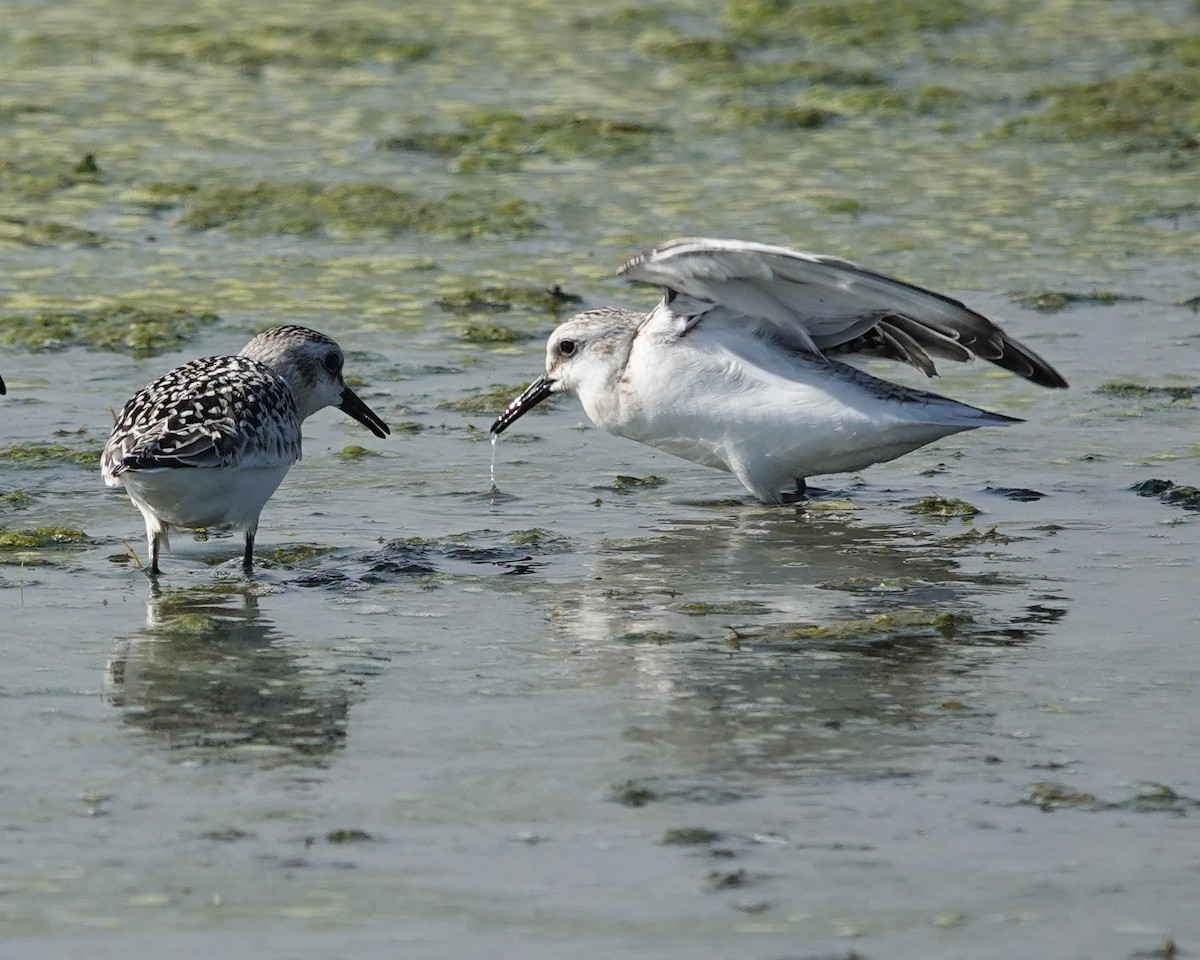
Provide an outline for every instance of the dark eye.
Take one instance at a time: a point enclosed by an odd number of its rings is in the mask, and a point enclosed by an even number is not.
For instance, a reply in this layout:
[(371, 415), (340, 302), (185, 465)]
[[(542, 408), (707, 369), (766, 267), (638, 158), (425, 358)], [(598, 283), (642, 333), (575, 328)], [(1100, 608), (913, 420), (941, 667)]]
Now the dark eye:
[(575, 341), (567, 339), (559, 342), (558, 351), (562, 357), (569, 357), (574, 355), (577, 349), (577, 345)]
[(323, 359), (323, 365), (328, 372), (332, 374), (336, 374), (341, 370), (343, 363), (343, 359), (340, 353), (336, 351), (330, 351)]

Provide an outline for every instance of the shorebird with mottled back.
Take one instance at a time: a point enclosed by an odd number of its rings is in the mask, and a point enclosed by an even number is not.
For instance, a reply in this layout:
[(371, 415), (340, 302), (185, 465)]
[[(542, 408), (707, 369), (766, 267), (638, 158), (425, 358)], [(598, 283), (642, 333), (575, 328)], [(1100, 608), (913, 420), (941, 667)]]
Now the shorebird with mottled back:
[(238, 355), (207, 357), (183, 364), (139, 391), (124, 405), (102, 456), (102, 477), (109, 486), (122, 485), (145, 519), (150, 556), (150, 573), (158, 576), (160, 547), (169, 547), (168, 535), (171, 528), (241, 528), (246, 538), (242, 565), (247, 574), (253, 569), (253, 549), (260, 513), (294, 462), (301, 458), (301, 422), (325, 406), (335, 406), (383, 439), (391, 430), (343, 381), (344, 352), (331, 338), (306, 328), (291, 325), (272, 328), (254, 337)]
[(936, 374), (933, 357), (963, 361), (980, 357), (1044, 387), (1066, 388), (1066, 380), (1043, 359), (957, 300), (863, 268), (845, 260), (752, 242), (700, 238), (673, 240), (630, 259), (618, 272), (630, 279), (662, 286), (664, 297), (649, 314), (607, 307), (582, 312), (555, 328), (547, 343), (546, 374), (531, 384), (491, 425), (497, 435), (553, 392), (576, 393), (590, 421), (611, 433), (645, 443), (690, 461), (729, 471), (760, 501), (778, 503), (802, 497), (808, 476), (857, 471), (898, 457), (945, 436), (978, 427), (1010, 425), (1020, 420), (879, 379), (834, 358), (834, 354), (865, 353), (901, 360), (932, 376)]

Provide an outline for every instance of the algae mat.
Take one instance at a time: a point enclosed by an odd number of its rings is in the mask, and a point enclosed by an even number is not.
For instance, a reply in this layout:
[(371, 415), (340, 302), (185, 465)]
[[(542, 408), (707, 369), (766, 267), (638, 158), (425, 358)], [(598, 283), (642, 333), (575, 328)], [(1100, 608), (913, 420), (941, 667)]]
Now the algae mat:
[[(10, 2), (0, 3), (0, 521), (0, 601), (6, 613), (0, 764), (0, 955), (193, 956), (846, 957), (1174, 956), (1195, 949), (1196, 683), (1200, 260), (1200, 19), (1191, 3), (806, 2), (412, 4)], [(687, 234), (751, 238), (840, 255), (946, 291), (997, 319), (1065, 371), (1073, 389), (1053, 395), (978, 366), (944, 370), (936, 389), (1028, 420), (1016, 428), (955, 438), (855, 477), (834, 477), (807, 510), (756, 507), (730, 478), (584, 428), (574, 400), (545, 406), (495, 449), (495, 491), (485, 428), (499, 407), (540, 371), (545, 333), (579, 307), (654, 302), (611, 275), (638, 248)], [(333, 334), (351, 355), (356, 391), (395, 428), (383, 443), (331, 412), (306, 424), (306, 452), (263, 514), (255, 579), (240, 577), (235, 540), (177, 538), (157, 590), (140, 573), (141, 522), (129, 502), (100, 484), (96, 459), (123, 399), (182, 358), (237, 350), (256, 330), (288, 320)], [(871, 370), (916, 384), (915, 374), (874, 363)]]

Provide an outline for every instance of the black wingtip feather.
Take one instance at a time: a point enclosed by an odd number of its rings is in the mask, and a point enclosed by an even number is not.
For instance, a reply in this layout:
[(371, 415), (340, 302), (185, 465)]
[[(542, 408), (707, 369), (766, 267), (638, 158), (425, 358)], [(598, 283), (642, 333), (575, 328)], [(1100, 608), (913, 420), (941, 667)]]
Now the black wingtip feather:
[(1024, 345), (1005, 337), (1003, 341), (1003, 352), (998, 358), (989, 358), (991, 362), (1020, 376), (1037, 385), (1053, 389), (1065, 389), (1069, 387), (1068, 381), (1052, 366), (1037, 354)]

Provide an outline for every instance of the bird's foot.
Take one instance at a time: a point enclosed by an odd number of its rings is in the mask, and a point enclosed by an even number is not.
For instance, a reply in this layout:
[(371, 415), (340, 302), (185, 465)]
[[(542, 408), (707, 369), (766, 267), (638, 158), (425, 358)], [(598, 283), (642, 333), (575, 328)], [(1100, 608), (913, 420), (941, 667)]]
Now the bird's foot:
[(781, 499), (784, 504), (792, 504), (804, 502), (808, 499), (806, 481), (802, 478), (797, 478), (795, 491), (789, 491), (781, 493)]

